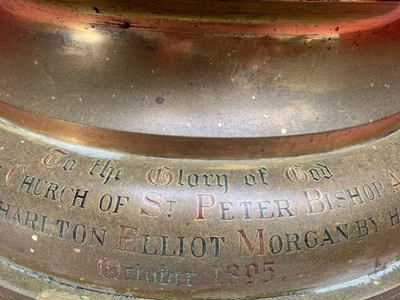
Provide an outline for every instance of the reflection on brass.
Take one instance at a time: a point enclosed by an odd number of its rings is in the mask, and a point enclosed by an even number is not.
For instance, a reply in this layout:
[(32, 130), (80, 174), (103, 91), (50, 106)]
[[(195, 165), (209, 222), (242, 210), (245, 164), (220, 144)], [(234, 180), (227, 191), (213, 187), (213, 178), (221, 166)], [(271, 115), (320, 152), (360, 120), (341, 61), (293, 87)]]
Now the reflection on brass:
[(400, 2), (194, 1), (71, 1), (11, 0), (0, 3), (0, 299), (257, 299), (275, 297), (279, 299), (396, 299), (400, 280), (400, 151)]

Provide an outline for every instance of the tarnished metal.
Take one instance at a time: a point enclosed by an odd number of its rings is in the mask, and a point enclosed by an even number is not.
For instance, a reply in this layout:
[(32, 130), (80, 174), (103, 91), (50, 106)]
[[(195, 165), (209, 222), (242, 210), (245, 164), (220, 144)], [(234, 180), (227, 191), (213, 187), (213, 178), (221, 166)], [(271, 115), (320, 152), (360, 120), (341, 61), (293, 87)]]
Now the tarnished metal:
[(76, 1), (0, 0), (0, 234), (0, 299), (113, 299), (141, 297), (148, 299), (257, 299), (261, 298), (350, 299), (395, 299), (399, 280), (400, 218), (397, 192), (400, 188), (399, 146), (400, 104), (400, 3), (395, 2), (187, 1), (95, 1)]

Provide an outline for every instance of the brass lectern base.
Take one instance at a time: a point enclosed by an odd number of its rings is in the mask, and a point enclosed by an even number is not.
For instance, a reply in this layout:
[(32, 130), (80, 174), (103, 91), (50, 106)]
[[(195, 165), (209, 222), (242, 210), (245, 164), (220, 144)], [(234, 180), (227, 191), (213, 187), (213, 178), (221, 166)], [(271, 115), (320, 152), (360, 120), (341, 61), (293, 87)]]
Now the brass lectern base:
[(400, 290), (400, 42), (400, 2), (198, 1), (73, 1), (9, 0), (0, 2), (0, 299), (65, 299), (69, 300), (136, 299), (398, 299)]

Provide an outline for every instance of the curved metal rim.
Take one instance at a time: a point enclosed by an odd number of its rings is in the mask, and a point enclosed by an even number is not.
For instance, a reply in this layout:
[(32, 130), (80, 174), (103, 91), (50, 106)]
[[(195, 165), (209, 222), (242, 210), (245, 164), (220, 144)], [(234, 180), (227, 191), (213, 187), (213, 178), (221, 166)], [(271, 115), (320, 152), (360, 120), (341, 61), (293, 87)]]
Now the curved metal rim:
[[(229, 34), (259, 36), (274, 35), (339, 35), (353, 34), (361, 29), (366, 30), (381, 28), (397, 20), (400, 10), (399, 1), (359, 0), (354, 1), (344, 0), (334, 3), (323, 3), (325, 12), (331, 12), (332, 4), (341, 6), (344, 11), (348, 11), (348, 4), (376, 4), (386, 6), (388, 11), (381, 15), (375, 15), (372, 10), (364, 16), (353, 19), (339, 18), (342, 14), (332, 14), (329, 21), (321, 22), (320, 15), (314, 13), (312, 17), (308, 16), (298, 20), (276, 22), (263, 14), (259, 15), (259, 10), (263, 7), (263, 3), (259, 1), (253, 1), (246, 3), (236, 2), (220, 4), (218, 14), (205, 16), (193, 14), (198, 8), (198, 1), (192, 1), (180, 2), (175, 8), (172, 4), (167, 14), (149, 10), (146, 6), (140, 10), (130, 8), (122, 14), (117, 14), (101, 11), (96, 7), (81, 7), (77, 4), (62, 8), (50, 5), (42, 5), (40, 1), (15, 0), (1, 3), (0, 6), (17, 16), (46, 25), (53, 24), (70, 27), (79, 26), (83, 24), (100, 25), (109, 25), (126, 29), (156, 30), (163, 32), (184, 32), (188, 34), (192, 33)], [(284, 7), (277, 10), (284, 13), (286, 5), (300, 5), (304, 8), (315, 8), (316, 2), (321, 6), (321, 1), (313, 0), (305, 2), (295, 0), (271, 1)], [(226, 18), (226, 12), (234, 13), (235, 18)], [(247, 13), (240, 5), (244, 5), (250, 9)], [(80, 9), (82, 14), (77, 14), (73, 9)], [(170, 13), (176, 8), (175, 14)], [(216, 5), (217, 1), (210, 3)]]
[(92, 127), (51, 118), (45, 116), (29, 113), (0, 101), (0, 117), (18, 126), (46, 136), (77, 144), (136, 154), (156, 157), (187, 158), (230, 159), (263, 158), (284, 157), (326, 152), (369, 141), (391, 133), (400, 127), (400, 112), (373, 122), (354, 127), (324, 132), (319, 132), (301, 135), (273, 137), (216, 138), (158, 135), (135, 132), (117, 131), (104, 128)]

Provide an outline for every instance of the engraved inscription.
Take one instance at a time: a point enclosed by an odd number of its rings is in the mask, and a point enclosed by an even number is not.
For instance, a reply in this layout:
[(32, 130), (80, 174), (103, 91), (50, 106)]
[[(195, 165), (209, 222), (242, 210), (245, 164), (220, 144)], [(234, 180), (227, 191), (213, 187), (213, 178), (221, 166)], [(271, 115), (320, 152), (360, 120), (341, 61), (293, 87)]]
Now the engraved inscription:
[(25, 193), (59, 202), (59, 203), (66, 204), (70, 203), (70, 205), (81, 208), (85, 208), (85, 204), (89, 191), (73, 187), (64, 187), (57, 183), (45, 180), (28, 175), (25, 175), (20, 184), (18, 190)]
[(173, 181), (174, 180), (174, 176), (171, 172), (169, 167), (162, 167), (158, 168), (154, 168), (147, 172), (147, 179), (151, 184), (156, 185), (166, 186), (170, 185)]
[(108, 279), (114, 279), (118, 277), (121, 273), (121, 267), (119, 262), (117, 259), (113, 259), (105, 257), (101, 257), (99, 261), (98, 260), (97, 268), (99, 272), (99, 274)]
[[(68, 204), (69, 203), (73, 206), (81, 208), (85, 208), (85, 204), (89, 191), (69, 186), (65, 187), (57, 183), (45, 180), (31, 176), (32, 175), (25, 174), (20, 182), (19, 186), (17, 190), (20, 192), (24, 192), (31, 195), (48, 199), (64, 204)], [(9, 170), (6, 176), (6, 183), (8, 187), (12, 187), (14, 185), (11, 182), (17, 170), (21, 170), (26, 173), (27, 167), (21, 164), (17, 164)], [(18, 179), (15, 179), (14, 182)]]
[(112, 213), (119, 213), (119, 209), (125, 204), (129, 202), (129, 197), (125, 196), (121, 196), (117, 195), (118, 196), (113, 196), (109, 194), (104, 194), (106, 195), (101, 196), (99, 200), (99, 209), (104, 212), (112, 210)]
[[(42, 158), (41, 163), (48, 168), (52, 168), (56, 166), (61, 157), (65, 156), (69, 156), (69, 152), (59, 148), (53, 148)], [(77, 162), (75, 159), (67, 159), (62, 165), (61, 169), (65, 172), (70, 171), (76, 166)]]
[(166, 285), (183, 286), (192, 286), (193, 277), (197, 275), (197, 273), (188, 271), (170, 271), (173, 269), (167, 268), (164, 264), (154, 268), (146, 270), (139, 262), (134, 266), (125, 267), (125, 280), (130, 281), (147, 283), (152, 284)]
[(370, 183), (346, 189), (332, 193), (324, 193), (317, 189), (309, 190), (303, 190), (303, 192), (306, 202), (308, 210), (308, 214), (315, 214), (333, 210), (336, 209), (344, 209), (378, 199), (383, 197), (382, 194), (384, 187), (380, 181)]
[(399, 185), (400, 187), (400, 181), (397, 176), (393, 173), (389, 171), (388, 172), (390, 179), (391, 177), (392, 186), (396, 193), (398, 190)]
[(263, 168), (258, 169), (256, 175), (255, 175), (252, 173), (250, 173), (244, 176), (244, 184), (248, 186), (252, 187), (257, 184), (262, 184), (260, 185), (268, 186), (269, 184), (266, 179), (266, 178), (268, 175), (267, 169), (265, 167), (261, 167)]
[(239, 237), (239, 255), (265, 255), (268, 253), (274, 255), (280, 254), (286, 252), (302, 251), (308, 249), (314, 249), (318, 247), (330, 245), (335, 245), (341, 242), (348, 241), (351, 237), (356, 238), (362, 238), (372, 233), (376, 233), (380, 230), (378, 226), (380, 215), (376, 215), (363, 219), (358, 220), (351, 224), (343, 224), (330, 228), (316, 230), (312, 229), (301, 232), (296, 232), (277, 234), (270, 234), (268, 229), (260, 228), (250, 233), (243, 229), (237, 230)]
[(75, 159), (69, 159), (63, 164), (62, 168), (64, 172), (70, 171), (75, 167), (77, 163)]
[(69, 154), (69, 153), (61, 149), (57, 148), (53, 149), (51, 149), (51, 151), (43, 157), (42, 162), (42, 164), (48, 168), (52, 168), (62, 156), (68, 156)]
[(314, 181), (318, 181), (322, 179), (329, 179), (333, 177), (333, 175), (328, 166), (324, 165), (320, 163), (316, 163), (314, 167), (306, 171), (302, 170), (303, 166), (296, 164), (286, 169), (284, 173), (286, 180), (287, 178), (290, 182), (297, 183), (304, 183), (308, 182), (311, 177)]
[(141, 201), (133, 196), (105, 194), (99, 197), (97, 206), (98, 206), (99, 211), (115, 214), (119, 214), (123, 212), (129, 212), (132, 216), (133, 212), (139, 216), (154, 218), (156, 218), (164, 214), (167, 218), (171, 218), (177, 207), (177, 201), (166, 198), (163, 193), (153, 191), (149, 191), (139, 198)]
[(266, 261), (260, 264), (255, 262), (249, 263), (245, 265), (232, 264), (224, 267), (221, 267), (217, 265), (212, 266), (214, 273), (214, 285), (220, 285), (223, 283), (227, 283), (232, 285), (241, 283), (244, 284), (252, 284), (258, 282), (262, 283), (266, 283), (270, 282), (274, 280), (275, 274), (274, 266), (275, 262), (271, 261)]
[(22, 169), (23, 172), (26, 171), (27, 167), (25, 165), (21, 164), (16, 164), (18, 165), (13, 166), (8, 172), (6, 176), (6, 184), (8, 187), (12, 187), (11, 180), (14, 175), (14, 174), (18, 169)]
[(142, 234), (139, 228), (140, 227), (120, 225), (120, 234), (117, 248), (118, 250), (135, 254), (156, 256), (183, 257), (188, 255), (193, 257), (200, 258), (207, 256), (220, 257), (225, 240), (225, 236), (214, 236), (204, 237), (198, 236), (193, 238), (189, 238), (182, 236), (169, 236), (167, 235), (155, 236), (147, 234)]
[(305, 171), (301, 170), (302, 166), (295, 164), (291, 167), (286, 169), (285, 172), (285, 177), (290, 181), (294, 183), (305, 183), (308, 181), (309, 177), (307, 173)]
[(229, 182), (228, 175), (224, 173), (220, 174), (214, 173), (201, 173), (201, 174), (194, 172), (190, 173), (186, 173), (183, 168), (178, 170), (176, 176), (172, 173), (172, 169), (164, 166), (165, 167), (153, 168), (147, 172), (146, 178), (150, 183), (154, 185), (169, 186), (172, 182), (176, 181), (177, 186), (182, 187), (198, 188), (199, 187), (207, 187), (207, 188), (215, 186), (223, 189), (224, 193), (228, 192), (229, 186)]
[[(269, 200), (251, 201), (241, 201), (237, 202), (227, 201), (217, 201), (216, 197), (210, 194), (197, 194), (197, 211), (196, 220), (204, 220), (208, 219), (207, 214), (209, 212), (218, 210), (219, 220), (233, 220), (238, 218), (247, 220), (256, 219), (266, 219), (288, 217), (293, 217), (294, 215), (290, 208), (291, 205), (288, 199)], [(215, 212), (209, 215), (215, 216)]]
[[(196, 285), (210, 298), (215, 291), (238, 291), (261, 290), (264, 294), (287, 290), (306, 281), (299, 276), (311, 276), (307, 280), (320, 279), (320, 266), (334, 262), (346, 272), (354, 272), (354, 257), (364, 249), (382, 255), (391, 254), (396, 245), (395, 241), (382, 248), (388, 236), (398, 239), (400, 226), (400, 206), (396, 207), (396, 194), (400, 186), (400, 177), (394, 165), (391, 171), (383, 170), (385, 179), (379, 179), (382, 164), (377, 157), (373, 168), (362, 164), (364, 157), (358, 161), (347, 155), (339, 162), (332, 158), (332, 153), (296, 158), (223, 161), (219, 160), (208, 161), (123, 155), (94, 151), (90, 157), (57, 147), (44, 149), (36, 145), (29, 161), (19, 161), (14, 158), (2, 163), (3, 189), (0, 199), (0, 227), (16, 234), (4, 237), (6, 248), (0, 249), (17, 264), (32, 259), (34, 265), (44, 267), (39, 271), (47, 272), (46, 246), (54, 245), (51, 255), (71, 255), (75, 263), (70, 265), (68, 260), (59, 259), (61, 269), (53, 272), (62, 279), (70, 272), (72, 281), (90, 283), (119, 291), (146, 296), (146, 290), (170, 293), (174, 291), (191, 291), (187, 294), (196, 295)], [(375, 259), (368, 255), (363, 258), (372, 270)], [(82, 263), (82, 268), (76, 271), (75, 262)], [(316, 256), (325, 258), (315, 262)]]
[(175, 211), (176, 201), (172, 200), (166, 200), (163, 198), (163, 194), (158, 192), (147, 192), (144, 198), (144, 201), (146, 205), (145, 207), (141, 206), (139, 215), (140, 214), (141, 215), (152, 217), (157, 217), (161, 215), (162, 211), (162, 206), (161, 204), (164, 200), (167, 205), (168, 216), (169, 218), (171, 217), (171, 213)]
[(127, 173), (127, 169), (125, 168), (116, 168), (111, 160), (107, 160), (105, 163), (102, 159), (97, 159), (89, 171), (89, 175), (92, 176), (96, 175), (103, 179), (104, 179), (103, 184), (106, 184), (111, 179), (113, 179), (117, 181), (121, 179), (121, 176)]
[(55, 236), (61, 240), (71, 240), (76, 244), (80, 245), (87, 244), (90, 246), (95, 246), (95, 245), (103, 247), (105, 243), (107, 229), (100, 229), (89, 225), (55, 217), (51, 219), (46, 215), (29, 210), (25, 210), (0, 200), (0, 214), (1, 220), (28, 230), (47, 236)]
[(183, 169), (178, 170), (178, 180), (177, 184), (182, 187), (187, 185), (192, 188), (194, 187), (203, 186), (209, 187), (213, 186), (217, 186), (224, 189), (225, 194), (228, 190), (228, 174), (215, 174), (211, 173), (205, 174), (200, 175), (194, 172), (189, 174), (185, 174)]

